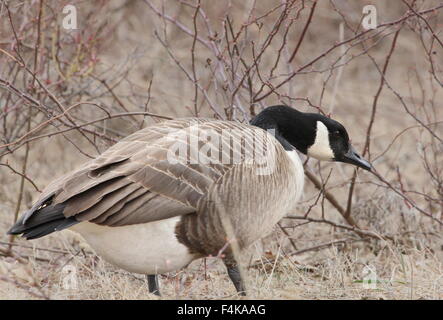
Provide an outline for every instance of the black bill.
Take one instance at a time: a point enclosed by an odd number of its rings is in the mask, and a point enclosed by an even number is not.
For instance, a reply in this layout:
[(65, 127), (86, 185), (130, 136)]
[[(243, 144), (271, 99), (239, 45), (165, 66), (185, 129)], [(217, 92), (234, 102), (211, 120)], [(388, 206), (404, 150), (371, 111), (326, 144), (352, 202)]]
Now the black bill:
[(351, 164), (355, 165), (369, 171), (371, 171), (372, 166), (369, 162), (362, 158), (360, 156), (350, 144), (349, 151), (345, 153), (344, 157), (340, 161)]

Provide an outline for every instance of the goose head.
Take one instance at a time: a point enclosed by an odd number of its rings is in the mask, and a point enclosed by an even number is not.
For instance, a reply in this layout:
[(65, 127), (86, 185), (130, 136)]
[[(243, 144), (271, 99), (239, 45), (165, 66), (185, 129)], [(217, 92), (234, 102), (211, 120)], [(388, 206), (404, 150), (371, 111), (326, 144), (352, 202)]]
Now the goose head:
[(294, 148), (306, 155), (321, 160), (342, 162), (352, 164), (370, 171), (372, 166), (369, 162), (364, 159), (358, 154), (350, 143), (348, 134), (343, 125), (336, 121), (320, 114), (300, 112), (287, 106), (273, 106), (265, 109), (253, 119), (250, 124), (260, 127), (266, 130), (274, 130), (275, 136), (287, 151), (295, 149)]

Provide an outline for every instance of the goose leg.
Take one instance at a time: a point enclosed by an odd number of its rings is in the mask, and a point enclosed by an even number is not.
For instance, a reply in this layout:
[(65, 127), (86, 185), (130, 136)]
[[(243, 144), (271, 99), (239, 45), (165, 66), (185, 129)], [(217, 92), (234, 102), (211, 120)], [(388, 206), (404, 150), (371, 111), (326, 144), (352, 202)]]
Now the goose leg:
[(239, 295), (244, 296), (246, 296), (246, 289), (237, 263), (234, 261), (225, 260), (224, 262), (227, 269), (227, 272), (237, 291)]
[(148, 284), (149, 292), (154, 294), (158, 296), (161, 296), (159, 288), (158, 277), (157, 275), (147, 275)]

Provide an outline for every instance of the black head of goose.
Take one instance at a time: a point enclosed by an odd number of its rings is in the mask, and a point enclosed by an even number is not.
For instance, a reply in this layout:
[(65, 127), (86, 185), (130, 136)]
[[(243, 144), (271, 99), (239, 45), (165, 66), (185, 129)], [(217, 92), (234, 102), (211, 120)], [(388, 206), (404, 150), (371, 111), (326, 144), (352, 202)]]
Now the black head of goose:
[(251, 124), (268, 130), (274, 128), (276, 137), (286, 150), (293, 150), (294, 148), (303, 153), (319, 160), (336, 161), (353, 164), (367, 170), (371, 170), (371, 165), (365, 160), (361, 158), (349, 142), (349, 137), (347, 132), (343, 125), (334, 120), (319, 114), (311, 113), (303, 113), (286, 106), (273, 106), (265, 109), (250, 122)]
[(280, 219), (294, 210), (303, 188), (304, 174), (302, 165), (295, 150), (321, 160), (346, 162), (370, 170), (370, 164), (359, 156), (351, 146), (345, 128), (338, 122), (318, 114), (303, 113), (286, 106), (267, 107), (248, 124), (210, 119), (192, 118), (165, 121), (138, 131), (118, 142), (95, 159), (84, 164), (81, 168), (54, 181), (46, 187), (34, 205), (26, 211), (10, 230), (9, 234), (21, 234), (28, 239), (34, 239), (67, 228), (80, 233), (93, 249), (108, 262), (129, 271), (148, 275), (149, 291), (159, 294), (157, 275), (184, 267), (197, 258), (211, 255), (222, 257), (231, 278), (238, 292), (245, 293), (245, 288), (239, 272), (233, 248), (243, 249), (267, 234)]

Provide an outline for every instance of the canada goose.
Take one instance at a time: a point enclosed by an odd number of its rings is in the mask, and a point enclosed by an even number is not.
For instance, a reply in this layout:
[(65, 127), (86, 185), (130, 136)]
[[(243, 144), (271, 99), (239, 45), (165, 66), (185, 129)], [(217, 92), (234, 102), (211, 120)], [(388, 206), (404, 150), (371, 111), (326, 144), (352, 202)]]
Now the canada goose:
[[(210, 119), (192, 118), (165, 121), (135, 132), (111, 147), (95, 159), (48, 185), (38, 200), (18, 221), (10, 230), (8, 234), (21, 234), (28, 239), (35, 239), (66, 228), (79, 232), (96, 252), (109, 262), (128, 271), (147, 275), (150, 292), (159, 294), (157, 274), (173, 271), (186, 266), (195, 259), (211, 255), (222, 257), (231, 280), (240, 294), (244, 294), (245, 290), (233, 251), (234, 243), (242, 250), (269, 233), (278, 221), (293, 210), (302, 192), (304, 177), (303, 167), (295, 150), (321, 160), (346, 162), (370, 170), (371, 165), (357, 154), (349, 142), (348, 134), (340, 123), (319, 114), (303, 113), (286, 106), (273, 106), (265, 109), (248, 124)], [(261, 158), (247, 157), (247, 152), (261, 147)], [(194, 159), (188, 157), (194, 153)]]

